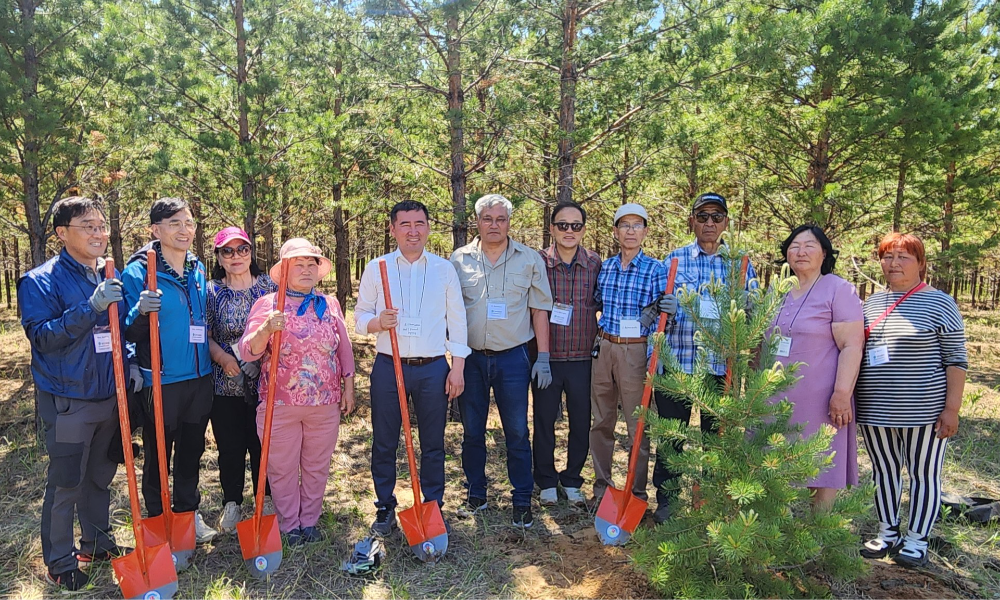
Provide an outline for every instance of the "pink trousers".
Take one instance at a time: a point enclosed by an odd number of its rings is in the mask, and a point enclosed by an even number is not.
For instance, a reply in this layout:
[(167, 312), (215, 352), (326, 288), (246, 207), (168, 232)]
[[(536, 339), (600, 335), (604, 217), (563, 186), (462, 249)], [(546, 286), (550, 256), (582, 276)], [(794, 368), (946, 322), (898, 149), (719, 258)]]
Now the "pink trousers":
[[(278, 405), (274, 407), (267, 474), (280, 531), (286, 533), (301, 527), (315, 526), (320, 519), (323, 499), (330, 471), (331, 458), (338, 438), (340, 418), (339, 403), (320, 406), (300, 406)], [(263, 401), (257, 409), (257, 434), (262, 437), (265, 412)]]

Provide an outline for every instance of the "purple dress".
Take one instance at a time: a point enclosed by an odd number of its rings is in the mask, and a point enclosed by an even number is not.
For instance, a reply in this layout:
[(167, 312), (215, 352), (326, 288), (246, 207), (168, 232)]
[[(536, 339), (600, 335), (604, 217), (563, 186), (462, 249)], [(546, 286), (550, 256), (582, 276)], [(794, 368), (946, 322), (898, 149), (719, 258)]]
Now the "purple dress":
[[(833, 274), (820, 276), (811, 290), (796, 299), (788, 295), (773, 325), (786, 337), (793, 338), (789, 356), (775, 358), (784, 365), (796, 362), (806, 363), (797, 373), (803, 378), (783, 394), (795, 407), (789, 424), (802, 424), (804, 436), (813, 435), (823, 423), (832, 424), (829, 418), (829, 402), (834, 390), (840, 352), (832, 332), (832, 323), (863, 322), (863, 305), (852, 284)], [(832, 467), (807, 484), (808, 486), (841, 489), (858, 483), (856, 419), (847, 426), (838, 429), (830, 447), (835, 454)]]

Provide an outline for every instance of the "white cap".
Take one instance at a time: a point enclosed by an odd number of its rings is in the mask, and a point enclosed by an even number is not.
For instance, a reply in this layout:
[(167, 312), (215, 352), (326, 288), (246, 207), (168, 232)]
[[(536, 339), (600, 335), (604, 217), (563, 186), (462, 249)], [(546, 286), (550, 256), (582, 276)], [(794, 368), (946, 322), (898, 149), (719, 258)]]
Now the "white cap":
[(616, 225), (623, 216), (634, 215), (642, 217), (647, 224), (649, 219), (647, 212), (644, 207), (636, 203), (628, 203), (619, 207), (615, 212), (613, 224)]

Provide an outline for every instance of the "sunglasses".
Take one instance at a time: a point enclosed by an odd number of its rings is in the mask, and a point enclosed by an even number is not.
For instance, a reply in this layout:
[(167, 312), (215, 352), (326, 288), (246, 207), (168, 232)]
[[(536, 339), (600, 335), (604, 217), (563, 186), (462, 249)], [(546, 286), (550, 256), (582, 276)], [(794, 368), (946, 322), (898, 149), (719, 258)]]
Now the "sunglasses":
[(251, 251), (251, 246), (243, 243), (235, 248), (228, 246), (217, 249), (220, 255), (226, 258), (232, 258), (235, 254), (244, 257), (250, 255)]
[(556, 227), (560, 231), (565, 232), (570, 229), (574, 232), (580, 232), (584, 227), (584, 223), (555, 222), (551, 224)]
[(698, 223), (707, 223), (710, 218), (713, 222), (717, 224), (721, 223), (728, 215), (724, 213), (709, 213), (701, 212), (694, 215)]

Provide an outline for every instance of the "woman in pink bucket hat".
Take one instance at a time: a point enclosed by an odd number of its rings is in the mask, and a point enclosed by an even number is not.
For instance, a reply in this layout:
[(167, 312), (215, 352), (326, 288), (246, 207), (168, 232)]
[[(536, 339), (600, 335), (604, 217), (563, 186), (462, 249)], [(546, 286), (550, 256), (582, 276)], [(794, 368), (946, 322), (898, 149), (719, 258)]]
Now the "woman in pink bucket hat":
[[(259, 361), (246, 360), (239, 352), (238, 343), (245, 331), (251, 308), (256, 301), (277, 288), (273, 280), (259, 268), (254, 260), (251, 241), (246, 232), (238, 227), (227, 227), (216, 234), (213, 245), (215, 262), (208, 285), (207, 315), (210, 337), (210, 351), (213, 363), (214, 396), (211, 414), (212, 429), (218, 448), (219, 479), (223, 490), (223, 510), (218, 527), (225, 533), (232, 533), (243, 516), (240, 511), (244, 499), (247, 459), (249, 455), (254, 493), (257, 485), (261, 446), (256, 430), (257, 380), (260, 370)], [(265, 512), (273, 513), (269, 490), (265, 497)]]
[[(267, 474), (280, 528), (290, 546), (322, 540), (322, 535), (317, 526), (330, 468), (330, 460), (336, 445), (341, 415), (353, 411), (355, 362), (342, 311), (336, 299), (316, 292), (315, 285), (330, 272), (332, 265), (319, 249), (303, 238), (292, 238), (282, 246), (280, 256), (288, 266), (287, 300), (283, 311), (276, 311), (276, 293), (267, 294), (254, 304), (245, 333), (240, 343), (241, 354), (249, 360), (263, 359), (262, 365), (270, 364), (271, 333), (285, 331), (281, 344)], [(257, 414), (258, 434), (262, 434), (265, 404), (261, 402)], [(259, 384), (262, 395), (266, 394), (269, 374), (264, 368)], [(279, 280), (281, 262), (270, 269), (272, 279)]]

